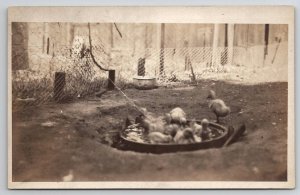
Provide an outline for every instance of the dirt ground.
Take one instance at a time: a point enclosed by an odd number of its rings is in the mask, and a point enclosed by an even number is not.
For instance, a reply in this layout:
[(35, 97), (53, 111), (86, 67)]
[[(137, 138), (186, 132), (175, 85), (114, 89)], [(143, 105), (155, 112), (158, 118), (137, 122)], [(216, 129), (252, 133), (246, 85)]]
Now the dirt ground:
[(13, 165), (13, 181), (62, 181), (65, 175), (72, 181), (193, 181), (285, 181), (287, 177), (287, 101), (288, 87), (286, 82), (251, 85), (243, 85), (239, 83), (234, 83), (214, 81), (200, 81), (197, 86), (162, 87), (152, 90), (127, 89), (123, 91), (138, 104), (157, 114), (164, 114), (179, 105), (185, 111), (189, 118), (201, 119), (205, 117), (215, 121), (214, 114), (210, 112), (206, 103), (207, 90), (214, 89), (217, 93), (231, 108), (232, 112), (230, 116), (221, 120), (224, 124), (236, 127), (245, 122), (247, 130), (246, 135), (237, 142), (225, 148), (219, 148), (177, 153), (159, 154), (139, 153), (131, 151), (123, 151), (110, 146), (114, 144), (114, 138), (122, 128), (127, 115), (133, 116), (137, 115), (137, 111), (130, 107), (122, 95), (117, 91), (108, 92), (100, 98), (92, 96), (84, 99), (79, 99), (70, 103), (58, 104), (53, 103), (36, 108), (28, 108), (23, 111), (13, 112), (13, 151), (12, 155)]

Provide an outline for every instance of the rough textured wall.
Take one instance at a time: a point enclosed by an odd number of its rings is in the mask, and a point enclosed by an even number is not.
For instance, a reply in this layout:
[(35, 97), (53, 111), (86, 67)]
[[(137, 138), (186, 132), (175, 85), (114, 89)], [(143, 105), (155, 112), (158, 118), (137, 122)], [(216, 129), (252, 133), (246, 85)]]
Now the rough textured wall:
[[(160, 46), (164, 47), (164, 65), (166, 73), (170, 74), (175, 71), (179, 72), (190, 71), (186, 67), (187, 60), (190, 59), (196, 71), (200, 72), (205, 68), (209, 67), (213, 60), (212, 50), (214, 35), (214, 24), (175, 24), (171, 23), (165, 24), (163, 43), (161, 45), (161, 24), (111, 23), (95, 23), (91, 25), (91, 35), (94, 47), (93, 52), (97, 61), (106, 68), (116, 69), (117, 74), (117, 78), (130, 78), (137, 73), (137, 63), (140, 58), (146, 58), (146, 70), (153, 75), (157, 75), (160, 62)], [(80, 40), (79, 47), (84, 43), (88, 47), (88, 23), (16, 23), (12, 25), (13, 35), (13, 69), (27, 69), (48, 74), (55, 71), (65, 70), (68, 65), (71, 71), (72, 66), (79, 66), (71, 56), (71, 50), (74, 45), (75, 40)], [(233, 60), (231, 65), (238, 65), (247, 67), (253, 69), (266, 66), (274, 67), (285, 66), (287, 63), (287, 25), (269, 24), (269, 43), (266, 54), (265, 41), (265, 24), (234, 24)], [(229, 53), (228, 48), (224, 48), (226, 32), (225, 24), (219, 24), (216, 52), (219, 64), (226, 65), (226, 54)], [(278, 37), (281, 37), (281, 42), (278, 41)]]
[(13, 22), (12, 25), (12, 60), (12, 70), (23, 70), (29, 68), (28, 48), (28, 24), (26, 23), (21, 23)]
[[(236, 24), (235, 27), (234, 44), (237, 49), (234, 56), (234, 63), (241, 65), (251, 66), (251, 68), (266, 66), (283, 66), (287, 65), (288, 61), (288, 43), (287, 45), (288, 37), (287, 33), (288, 31), (288, 25), (274, 24), (269, 24), (268, 44), (265, 48), (265, 24)], [(282, 38), (279, 43), (278, 38)]]
[(248, 47), (260, 45), (264, 45), (265, 44), (264, 41), (265, 25), (263, 24), (235, 24), (234, 44), (234, 46), (243, 47)]

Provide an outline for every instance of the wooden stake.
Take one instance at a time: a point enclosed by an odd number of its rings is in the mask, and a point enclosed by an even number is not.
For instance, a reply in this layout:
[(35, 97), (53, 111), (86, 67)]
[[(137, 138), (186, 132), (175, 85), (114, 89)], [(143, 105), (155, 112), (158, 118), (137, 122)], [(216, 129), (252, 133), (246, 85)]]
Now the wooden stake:
[(65, 79), (66, 73), (62, 72), (57, 72), (55, 73), (54, 88), (54, 99), (56, 102), (60, 102), (63, 98), (64, 94), (63, 93), (66, 82)]
[(264, 38), (265, 46), (264, 55), (264, 59), (266, 59), (267, 54), (268, 56), (268, 51), (269, 37), (269, 24), (265, 24), (265, 31)]
[(115, 88), (115, 84), (114, 86), (115, 80), (115, 70), (110, 70), (108, 71), (109, 73), (108, 84), (107, 89), (110, 90), (114, 90)]

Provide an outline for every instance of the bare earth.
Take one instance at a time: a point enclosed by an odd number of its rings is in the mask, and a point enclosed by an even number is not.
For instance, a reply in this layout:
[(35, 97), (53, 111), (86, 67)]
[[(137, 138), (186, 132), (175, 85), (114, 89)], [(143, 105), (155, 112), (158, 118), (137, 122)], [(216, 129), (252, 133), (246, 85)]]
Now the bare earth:
[(187, 114), (189, 118), (201, 119), (205, 117), (215, 121), (214, 116), (209, 110), (205, 101), (208, 89), (214, 89), (217, 93), (232, 109), (232, 113), (229, 117), (222, 119), (222, 123), (236, 127), (245, 122), (247, 129), (246, 135), (237, 142), (225, 148), (212, 149), (164, 154), (137, 153), (132, 151), (125, 151), (109, 146), (113, 144), (114, 138), (122, 128), (127, 115), (134, 116), (138, 114), (128, 104), (122, 95), (117, 91), (108, 92), (100, 98), (92, 97), (77, 100), (70, 103), (58, 104), (51, 103), (37, 108), (13, 112), (13, 181), (62, 181), (62, 178), (72, 172), (73, 181), (188, 181), (204, 181), (210, 180), (219, 181), (286, 181), (287, 174), (287, 83), (269, 83), (254, 85), (247, 85), (210, 81), (200, 81), (197, 86), (161, 87), (157, 89), (142, 91), (134, 89), (128, 89), (124, 92), (138, 104), (159, 115), (169, 111), (179, 105)]

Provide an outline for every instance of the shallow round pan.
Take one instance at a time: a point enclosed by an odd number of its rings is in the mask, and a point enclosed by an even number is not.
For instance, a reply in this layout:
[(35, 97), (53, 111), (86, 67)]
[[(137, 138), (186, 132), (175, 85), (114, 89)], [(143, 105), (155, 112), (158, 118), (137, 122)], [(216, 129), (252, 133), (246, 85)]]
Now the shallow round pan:
[(133, 141), (126, 138), (125, 133), (124, 134), (125, 129), (123, 129), (120, 133), (121, 140), (123, 141), (126, 146), (126, 149), (135, 151), (139, 152), (152, 153), (166, 153), (182, 151), (190, 151), (202, 149), (215, 148), (222, 147), (224, 143), (225, 143), (229, 136), (228, 129), (225, 127), (221, 125), (214, 123), (210, 122), (209, 127), (222, 130), (224, 132), (218, 137), (214, 138), (210, 140), (206, 140), (199, 143), (182, 144), (170, 143), (159, 144), (143, 143)]
[(133, 83), (136, 89), (147, 90), (153, 89), (158, 87), (156, 82), (156, 78), (154, 77), (141, 76), (137, 76), (133, 78)]

